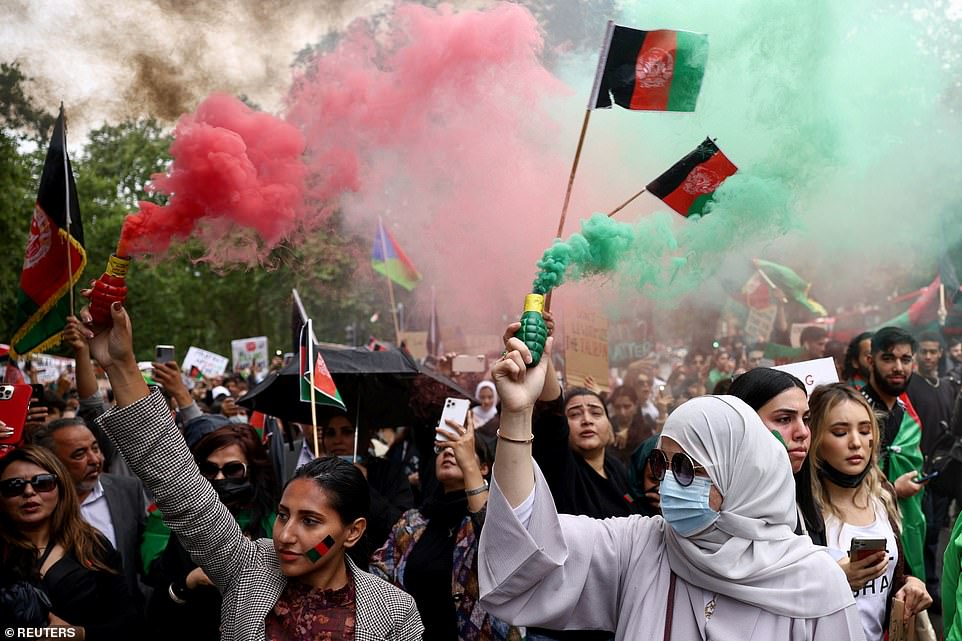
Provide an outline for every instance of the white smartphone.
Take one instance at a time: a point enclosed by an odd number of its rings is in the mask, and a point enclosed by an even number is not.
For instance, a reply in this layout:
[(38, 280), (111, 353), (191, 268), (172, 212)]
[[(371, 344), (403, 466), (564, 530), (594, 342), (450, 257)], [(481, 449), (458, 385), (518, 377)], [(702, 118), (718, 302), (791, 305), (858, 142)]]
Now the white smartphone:
[(470, 401), (466, 399), (449, 398), (445, 399), (442, 413), (437, 427), (442, 429), (442, 433), (436, 433), (435, 440), (442, 440), (447, 441), (452, 439), (444, 434), (445, 431), (453, 433), (453, 429), (447, 425), (446, 421), (451, 420), (460, 425), (465, 425), (466, 421), (467, 413), (470, 407)]

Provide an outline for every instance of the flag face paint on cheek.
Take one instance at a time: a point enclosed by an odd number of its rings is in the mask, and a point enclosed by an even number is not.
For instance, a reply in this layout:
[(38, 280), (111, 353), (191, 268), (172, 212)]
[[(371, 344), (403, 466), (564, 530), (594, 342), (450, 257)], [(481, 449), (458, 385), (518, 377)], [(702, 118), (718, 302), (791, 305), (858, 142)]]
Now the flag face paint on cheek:
[(332, 536), (328, 535), (319, 543), (311, 549), (306, 552), (305, 555), (312, 563), (318, 562), (323, 556), (327, 554), (336, 542)]

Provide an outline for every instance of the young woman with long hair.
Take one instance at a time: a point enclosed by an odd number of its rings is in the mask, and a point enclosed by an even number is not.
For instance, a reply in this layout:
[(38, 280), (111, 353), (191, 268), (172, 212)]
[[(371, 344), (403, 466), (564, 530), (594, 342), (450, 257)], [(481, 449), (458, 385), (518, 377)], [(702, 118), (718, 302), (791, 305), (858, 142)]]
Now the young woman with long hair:
[[(0, 461), (0, 585), (29, 584), (40, 590), (49, 601), (48, 624), (59, 626), (71, 626), (76, 629), (72, 637), (86, 640), (132, 638), (137, 635), (142, 619), (122, 573), (120, 557), (105, 538), (81, 518), (77, 495), (66, 469), (53, 453), (39, 446), (29, 445), (12, 451)], [(8, 620), (7, 625), (26, 625), (27, 622)]]
[[(892, 597), (903, 600), (910, 615), (926, 609), (932, 602), (922, 581), (905, 573), (905, 563), (900, 541), (900, 521), (894, 488), (889, 484), (878, 465), (879, 450), (881, 443), (877, 418), (862, 395), (845, 383), (817, 387), (809, 399), (812, 448), (808, 463), (811, 474), (811, 493), (814, 505), (824, 522), (824, 542), (845, 572), (855, 596), (867, 641), (881, 640), (885, 634)], [(848, 556), (854, 539), (886, 539), (885, 549), (859, 560)]]

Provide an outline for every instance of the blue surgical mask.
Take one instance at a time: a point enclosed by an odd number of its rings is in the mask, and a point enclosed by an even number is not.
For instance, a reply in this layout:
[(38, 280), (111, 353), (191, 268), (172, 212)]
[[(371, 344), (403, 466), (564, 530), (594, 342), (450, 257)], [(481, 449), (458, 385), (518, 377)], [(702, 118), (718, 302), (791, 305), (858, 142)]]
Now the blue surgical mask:
[(705, 530), (718, 519), (719, 513), (709, 506), (709, 495), (712, 485), (710, 479), (695, 476), (691, 485), (684, 487), (679, 484), (670, 471), (660, 483), (661, 509), (664, 518), (680, 537), (689, 537)]

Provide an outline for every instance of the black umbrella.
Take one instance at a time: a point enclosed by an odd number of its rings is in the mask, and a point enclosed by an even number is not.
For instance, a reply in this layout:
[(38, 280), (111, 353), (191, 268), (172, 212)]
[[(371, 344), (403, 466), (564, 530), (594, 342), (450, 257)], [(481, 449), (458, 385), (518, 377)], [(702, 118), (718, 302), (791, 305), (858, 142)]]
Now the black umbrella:
[[(443, 402), (446, 396), (474, 399), (470, 394), (451, 379), (435, 371), (420, 367), (409, 354), (399, 350), (372, 351), (362, 348), (340, 348), (318, 347), (347, 408), (347, 415), (354, 424), (372, 431), (378, 428), (417, 424), (440, 416)], [(310, 403), (299, 401), (299, 367), (296, 359), (277, 372), (273, 373), (237, 402), (246, 408), (283, 419), (306, 424), (311, 424)], [(315, 403), (319, 421), (341, 411), (336, 408)]]

